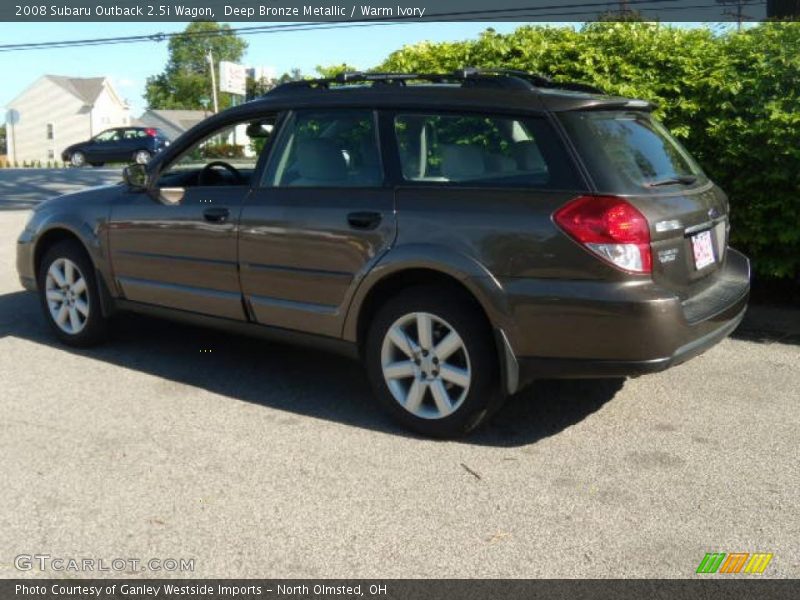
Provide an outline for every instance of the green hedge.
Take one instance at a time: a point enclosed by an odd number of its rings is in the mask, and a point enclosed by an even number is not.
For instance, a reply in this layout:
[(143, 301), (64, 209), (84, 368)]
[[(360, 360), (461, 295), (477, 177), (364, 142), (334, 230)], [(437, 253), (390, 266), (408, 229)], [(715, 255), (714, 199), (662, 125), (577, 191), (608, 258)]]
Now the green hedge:
[(476, 40), (407, 46), (391, 54), (376, 70), (408, 72), (440, 72), (468, 66), (521, 69), (546, 74), (556, 80), (582, 81), (600, 86), (610, 93), (646, 99), (659, 104), (656, 114), (698, 159), (710, 176), (729, 193), (732, 209), (732, 243), (752, 256), (756, 271), (764, 277), (783, 278), (800, 274), (800, 40), (800, 23), (764, 23), (737, 33), (732, 31), (716, 34), (709, 30), (672, 27), (650, 23), (592, 23), (579, 30), (567, 27), (525, 26), (506, 36), (489, 29)]

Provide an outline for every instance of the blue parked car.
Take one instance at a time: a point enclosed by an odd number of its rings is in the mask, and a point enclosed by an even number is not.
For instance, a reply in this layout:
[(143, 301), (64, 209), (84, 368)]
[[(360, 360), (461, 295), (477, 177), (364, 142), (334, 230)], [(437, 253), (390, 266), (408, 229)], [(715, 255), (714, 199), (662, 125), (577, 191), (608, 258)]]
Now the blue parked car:
[(75, 167), (81, 167), (87, 164), (98, 167), (107, 162), (130, 162), (145, 164), (157, 153), (171, 143), (166, 135), (159, 129), (148, 127), (121, 127), (106, 130), (95, 136), (90, 140), (69, 146), (62, 153), (62, 161), (71, 163)]

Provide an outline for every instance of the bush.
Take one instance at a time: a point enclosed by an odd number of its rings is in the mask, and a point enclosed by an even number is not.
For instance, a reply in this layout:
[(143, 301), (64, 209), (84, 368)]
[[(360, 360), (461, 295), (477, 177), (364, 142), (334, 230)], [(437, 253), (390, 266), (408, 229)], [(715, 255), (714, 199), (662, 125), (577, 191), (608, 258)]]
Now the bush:
[(579, 31), (569, 27), (525, 26), (505, 36), (489, 29), (476, 40), (407, 46), (391, 54), (377, 70), (408, 72), (442, 72), (468, 66), (518, 69), (545, 74), (557, 81), (580, 81), (598, 86), (609, 93), (646, 99), (659, 105), (655, 113), (698, 159), (710, 176), (729, 194), (732, 210), (732, 243), (753, 257), (755, 270), (764, 277), (783, 278), (800, 274), (800, 51), (800, 23), (764, 23), (740, 32), (730, 31), (717, 35), (707, 29), (685, 29), (650, 23), (603, 23), (591, 23)]
[(800, 98), (800, 23), (772, 23), (753, 28), (742, 34), (729, 36), (722, 40), (721, 63), (700, 115), (705, 127), (694, 142), (707, 170), (729, 194), (734, 208), (732, 231), (735, 241), (754, 257), (757, 272), (765, 276), (790, 277), (800, 272)]
[(239, 145), (224, 143), (218, 144), (209, 144), (202, 147), (201, 152), (202, 158), (244, 158), (244, 147)]

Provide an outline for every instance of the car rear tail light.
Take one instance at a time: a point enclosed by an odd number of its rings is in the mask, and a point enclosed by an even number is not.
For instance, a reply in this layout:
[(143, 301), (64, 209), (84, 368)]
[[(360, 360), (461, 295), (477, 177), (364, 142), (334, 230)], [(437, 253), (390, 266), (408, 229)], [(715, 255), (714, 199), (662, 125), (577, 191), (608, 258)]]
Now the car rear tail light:
[(616, 196), (586, 195), (574, 199), (556, 211), (553, 218), (558, 226), (588, 249), (619, 268), (630, 272), (641, 273), (650, 273), (652, 269), (652, 260), (649, 225), (646, 218), (631, 204), (624, 199)]
[(154, 128), (146, 128), (145, 130), (146, 134), (150, 137), (156, 137), (157, 135), (157, 130)]

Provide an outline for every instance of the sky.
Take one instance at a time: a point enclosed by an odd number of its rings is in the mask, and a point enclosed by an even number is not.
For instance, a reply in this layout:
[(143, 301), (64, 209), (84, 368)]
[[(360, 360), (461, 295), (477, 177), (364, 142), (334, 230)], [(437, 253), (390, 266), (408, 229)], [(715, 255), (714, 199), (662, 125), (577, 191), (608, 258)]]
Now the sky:
[[(436, 41), (471, 39), (490, 26), (503, 33), (512, 31), (523, 23), (460, 22), (448, 23), (406, 24), (309, 32), (288, 32), (275, 34), (246, 36), (249, 46), (243, 62), (251, 66), (272, 66), (279, 74), (298, 67), (306, 74), (315, 74), (315, 66), (345, 63), (361, 68), (372, 67), (380, 62), (391, 52), (405, 45), (425, 40)], [(4, 107), (41, 75), (50, 74), (80, 77), (109, 76), (118, 92), (131, 104), (133, 116), (138, 117), (146, 107), (142, 96), (147, 77), (161, 72), (167, 61), (167, 41), (92, 47), (4, 52), (0, 53), (0, 69), (3, 84), (0, 88), (0, 107)], [(0, 23), (0, 38), (3, 44), (23, 43), (176, 32), (185, 29), (186, 23)]]
[[(249, 66), (271, 66), (280, 74), (299, 67), (306, 74), (315, 74), (316, 66), (346, 63), (365, 70), (378, 64), (393, 51), (407, 45), (425, 41), (453, 41), (473, 38), (490, 26), (500, 33), (507, 33), (526, 23), (514, 22), (473, 22), (408, 23), (371, 27), (286, 32), (264, 35), (249, 35), (245, 37), (249, 46), (242, 62)], [(147, 77), (162, 72), (168, 59), (168, 41), (103, 46), (0, 52), (0, 69), (3, 84), (0, 88), (0, 122), (4, 122), (5, 106), (40, 76), (47, 74), (81, 77), (109, 76), (119, 94), (129, 102), (133, 117), (140, 117), (146, 106), (143, 95)], [(0, 44), (29, 43), (178, 32), (186, 28), (186, 23), (0, 23)], [(701, 23), (675, 23), (679, 26), (696, 27)], [(547, 26), (581, 25), (577, 23), (551, 23)], [(234, 27), (258, 23), (232, 23)]]

